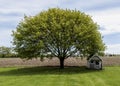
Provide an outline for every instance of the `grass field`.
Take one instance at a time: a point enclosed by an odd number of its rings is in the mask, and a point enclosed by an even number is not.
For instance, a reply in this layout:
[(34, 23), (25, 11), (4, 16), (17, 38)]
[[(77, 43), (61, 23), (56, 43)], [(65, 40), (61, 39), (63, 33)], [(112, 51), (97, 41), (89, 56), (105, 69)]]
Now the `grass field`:
[(0, 86), (120, 86), (120, 67), (105, 67), (104, 70), (98, 71), (100, 70), (88, 70), (84, 67), (66, 67), (66, 68), (62, 70), (57, 67), (40, 67), (22, 68), (18, 67), (14, 68), (10, 67), (12, 68), (0, 68)]

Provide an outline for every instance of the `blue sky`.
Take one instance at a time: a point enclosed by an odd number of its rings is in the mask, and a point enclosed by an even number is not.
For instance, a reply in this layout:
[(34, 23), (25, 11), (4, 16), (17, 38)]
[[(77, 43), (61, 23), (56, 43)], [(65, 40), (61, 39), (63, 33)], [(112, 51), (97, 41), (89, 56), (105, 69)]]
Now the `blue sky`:
[(59, 7), (65, 9), (65, 8), (72, 9), (76, 9), (86, 13), (87, 14), (89, 14), (95, 22), (99, 25), (101, 29), (99, 30), (104, 37), (103, 39), (107, 47), (106, 51), (104, 52), (109, 53), (116, 54), (120, 54), (120, 0), (0, 0), (0, 46), (12, 46), (11, 42), (12, 40), (11, 33), (12, 35), (12, 30), (15, 30), (16, 28), (16, 27), (20, 21), (21, 20), (23, 19), (24, 15), (25, 14), (29, 16), (30, 15), (34, 15), (42, 11), (43, 10), (47, 10), (48, 8)]

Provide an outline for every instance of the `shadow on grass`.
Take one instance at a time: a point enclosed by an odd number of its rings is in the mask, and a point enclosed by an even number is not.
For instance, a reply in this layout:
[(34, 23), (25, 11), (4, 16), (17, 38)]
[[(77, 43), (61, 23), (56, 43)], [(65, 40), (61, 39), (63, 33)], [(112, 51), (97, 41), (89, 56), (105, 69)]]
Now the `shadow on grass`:
[(59, 69), (59, 67), (34, 67), (22, 68), (18, 68), (14, 69), (10, 68), (10, 70), (6, 71), (2, 71), (0, 72), (0, 76), (17, 76), (21, 75), (19, 76), (24, 75), (44, 75), (48, 74), (53, 75), (64, 75), (69, 74), (67, 75), (72, 74), (81, 74), (86, 73), (97, 72), (101, 72), (98, 70), (89, 70), (85, 68), (87, 67), (81, 66), (82, 67), (78, 67), (74, 66), (76, 67), (66, 67), (63, 69)]

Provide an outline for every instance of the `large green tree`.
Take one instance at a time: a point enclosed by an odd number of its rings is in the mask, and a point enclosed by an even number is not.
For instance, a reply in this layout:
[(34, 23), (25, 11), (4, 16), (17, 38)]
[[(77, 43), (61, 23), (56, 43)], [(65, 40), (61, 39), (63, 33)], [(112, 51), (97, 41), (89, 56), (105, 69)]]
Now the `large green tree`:
[(75, 54), (75, 55), (78, 54), (88, 58), (94, 54), (97, 53), (103, 53), (105, 49), (104, 43), (103, 43), (101, 34), (100, 33), (98, 30), (99, 30), (99, 26), (94, 22), (93, 21), (90, 16), (85, 14), (85, 13), (75, 10), (71, 10), (67, 9), (66, 10), (58, 8), (53, 8), (51, 9), (46, 10), (48, 11), (43, 11), (38, 14), (34, 16), (28, 16), (30, 17), (25, 16), (24, 19), (19, 24), (16, 31), (13, 31), (13, 35), (14, 39), (13, 44), (15, 45), (15, 49), (22, 58), (26, 58), (30, 59), (36, 57), (40, 57), (42, 58), (48, 54), (48, 53), (52, 55), (50, 56), (58, 57), (60, 61), (60, 68), (64, 68), (64, 60), (69, 57)]

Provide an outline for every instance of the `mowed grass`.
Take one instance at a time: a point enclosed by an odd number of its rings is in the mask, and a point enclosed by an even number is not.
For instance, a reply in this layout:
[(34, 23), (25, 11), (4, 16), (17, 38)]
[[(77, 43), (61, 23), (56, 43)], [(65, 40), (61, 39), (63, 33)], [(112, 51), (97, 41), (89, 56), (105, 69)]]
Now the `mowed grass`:
[(13, 68), (0, 68), (0, 86), (120, 86), (120, 67), (105, 67), (104, 70), (89, 70), (84, 67), (65, 67), (65, 69), (59, 69), (59, 67), (37, 67), (25, 68), (15, 67)]

